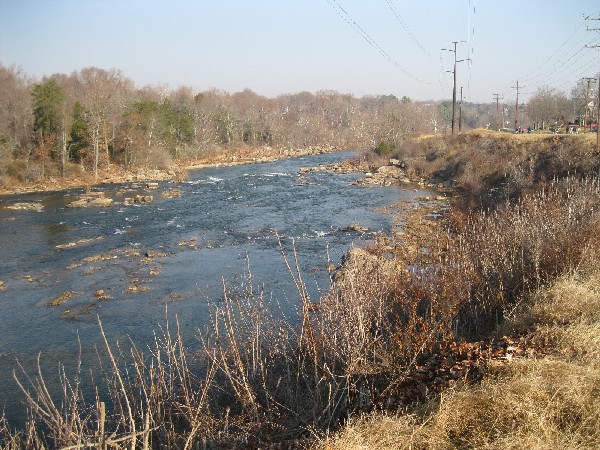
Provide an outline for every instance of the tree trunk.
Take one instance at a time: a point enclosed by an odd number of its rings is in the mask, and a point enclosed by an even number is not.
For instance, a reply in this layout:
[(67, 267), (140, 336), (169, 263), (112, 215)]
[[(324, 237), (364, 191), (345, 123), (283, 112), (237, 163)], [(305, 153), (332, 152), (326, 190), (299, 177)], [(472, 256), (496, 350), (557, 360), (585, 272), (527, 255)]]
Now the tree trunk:
[(66, 179), (66, 175), (67, 153), (67, 134), (65, 126), (64, 128), (63, 126), (62, 133), (61, 157), (61, 169), (62, 177)]
[(97, 180), (98, 176), (98, 172), (99, 154), (99, 131), (97, 125), (94, 129), (93, 134), (94, 159), (94, 176)]

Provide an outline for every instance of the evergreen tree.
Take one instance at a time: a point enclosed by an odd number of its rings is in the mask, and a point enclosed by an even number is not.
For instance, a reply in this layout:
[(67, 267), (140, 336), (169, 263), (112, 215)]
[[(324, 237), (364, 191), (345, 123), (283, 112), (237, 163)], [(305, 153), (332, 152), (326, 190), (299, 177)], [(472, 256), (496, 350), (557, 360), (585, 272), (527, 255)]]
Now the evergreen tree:
[(64, 127), (64, 120), (65, 99), (61, 89), (55, 80), (51, 79), (41, 83), (35, 84), (32, 91), (33, 104), (34, 128), (37, 144), (34, 153), (41, 164), (41, 178), (45, 178), (46, 168), (52, 159), (56, 160), (60, 160), (63, 176), (65, 175), (66, 157), (66, 131)]
[(69, 155), (72, 160), (79, 163), (83, 161), (87, 155), (87, 151), (90, 147), (89, 127), (85, 115), (85, 110), (80, 102), (76, 102), (73, 109), (71, 126), (69, 136)]
[(51, 79), (42, 83), (35, 84), (32, 93), (33, 101), (34, 131), (38, 132), (42, 141), (47, 138), (51, 138), (59, 133), (62, 125), (62, 115), (64, 104), (64, 96), (60, 87), (55, 80)]

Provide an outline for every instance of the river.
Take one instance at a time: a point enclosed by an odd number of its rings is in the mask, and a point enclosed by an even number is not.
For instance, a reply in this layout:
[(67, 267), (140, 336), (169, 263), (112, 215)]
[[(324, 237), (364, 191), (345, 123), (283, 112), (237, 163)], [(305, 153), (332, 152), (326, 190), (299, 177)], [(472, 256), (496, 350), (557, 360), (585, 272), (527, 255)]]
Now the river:
[[(378, 233), (390, 230), (391, 217), (377, 210), (398, 202), (411, 202), (424, 193), (411, 188), (355, 185), (360, 174), (336, 174), (317, 171), (299, 175), (299, 168), (327, 164), (351, 157), (351, 152), (295, 158), (268, 163), (228, 167), (217, 167), (193, 171), (184, 183), (161, 182), (157, 189), (147, 190), (145, 184), (103, 185), (94, 187), (116, 202), (105, 208), (66, 208), (83, 190), (18, 195), (0, 198), (0, 279), (5, 285), (0, 293), (0, 406), (12, 421), (19, 423), (24, 415), (23, 397), (13, 379), (13, 370), (19, 371), (16, 360), (30, 373), (35, 370), (39, 353), (46, 378), (57, 380), (59, 362), (73, 367), (81, 350), (86, 361), (93, 360), (93, 349), (102, 343), (97, 320), (99, 316), (111, 341), (130, 339), (139, 344), (150, 342), (153, 333), (164, 321), (167, 304), (170, 316), (177, 315), (185, 338), (192, 339), (196, 329), (204, 327), (209, 304), (223, 297), (223, 285), (240, 286), (249, 269), (253, 278), (280, 306), (289, 317), (294, 317), (298, 302), (294, 284), (284, 264), (278, 242), (289, 252), (294, 240), (302, 273), (312, 299), (317, 300), (329, 287), (329, 264), (337, 265), (353, 242), (368, 240)], [(17, 202), (33, 202), (43, 205), (42, 211), (19, 211), (6, 208)], [(136, 195), (153, 195), (154, 201), (148, 204), (123, 205), (124, 198)], [(349, 231), (345, 228), (354, 222), (369, 231)], [(181, 197), (165, 198), (162, 194), (179, 190)]]

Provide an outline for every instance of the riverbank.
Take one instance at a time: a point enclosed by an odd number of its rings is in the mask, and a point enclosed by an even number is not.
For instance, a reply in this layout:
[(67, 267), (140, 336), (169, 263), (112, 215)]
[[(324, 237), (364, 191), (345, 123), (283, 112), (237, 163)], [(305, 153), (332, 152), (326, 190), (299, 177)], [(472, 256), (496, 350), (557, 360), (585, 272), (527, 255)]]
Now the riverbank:
[[(600, 402), (598, 392), (600, 385), (600, 345), (598, 330), (600, 326), (600, 267), (588, 258), (584, 267), (563, 276), (548, 287), (538, 290), (531, 303), (522, 308), (495, 333), (495, 338), (481, 348), (479, 343), (462, 344), (466, 349), (466, 362), (478, 369), (478, 377), (462, 376), (440, 395), (434, 395), (431, 400), (393, 411), (386, 410), (352, 417), (347, 425), (337, 434), (316, 444), (314, 448), (321, 450), (353, 450), (359, 448), (375, 448), (385, 450), (413, 449), (490, 448), (502, 449), (527, 448), (557, 448), (570, 449), (599, 448), (600, 436), (597, 425), (600, 420)], [(444, 354), (441, 364), (434, 362), (425, 367), (425, 373), (451, 371)]]
[(215, 153), (209, 157), (196, 160), (181, 160), (166, 169), (142, 169), (134, 171), (126, 171), (121, 167), (114, 164), (99, 170), (98, 177), (94, 177), (93, 173), (84, 171), (66, 178), (56, 177), (49, 177), (45, 180), (33, 183), (24, 183), (12, 178), (5, 178), (3, 184), (0, 188), (0, 196), (39, 192), (48, 192), (79, 188), (88, 188), (102, 184), (114, 184), (134, 182), (151, 182), (169, 180), (179, 182), (185, 179), (187, 171), (211, 167), (221, 167), (270, 162), (282, 159), (317, 154), (329, 153), (342, 150), (335, 147), (323, 146), (315, 146), (302, 149), (280, 149), (269, 147), (252, 148), (246, 147), (221, 153)]
[[(366, 176), (362, 182), (393, 183), (421, 180), (448, 189), (453, 198), (447, 202), (417, 200), (385, 208), (398, 211), (396, 227), (388, 234), (378, 234), (359, 250), (347, 253), (340, 268), (330, 268), (332, 286), (319, 302), (310, 296), (296, 257), (296, 247), (281, 249), (297, 291), (300, 318), (296, 325), (269, 309), (264, 292), (251, 284), (226, 292), (215, 307), (210, 325), (191, 361), (176, 327), (164, 328), (147, 358), (132, 350), (130, 359), (112, 363), (111, 404), (116, 405), (100, 433), (98, 423), (106, 405), (87, 405), (86, 414), (65, 414), (44, 403), (38, 420), (45, 420), (64, 446), (107, 439), (129, 444), (146, 440), (156, 447), (205, 448), (303, 448), (315, 446), (325, 449), (384, 448), (596, 448), (600, 446), (598, 397), (600, 345), (598, 341), (600, 222), (599, 156), (588, 141), (577, 137), (528, 139), (484, 132), (414, 140), (386, 156), (364, 155), (346, 168), (309, 167), (299, 171), (297, 187), (315, 186), (301, 178), (317, 171), (361, 170)], [(72, 417), (77, 426), (66, 426), (57, 418)], [(35, 423), (28, 430), (14, 439), (35, 435)], [(124, 372), (138, 374), (133, 380), (118, 378)], [(62, 404), (78, 406), (68, 394)], [(319, 198), (319, 189), (309, 198)]]
[[(379, 408), (369, 408), (354, 416), (339, 433), (315, 444), (315, 448), (333, 450), (364, 448), (392, 449), (503, 448), (599, 448), (600, 434), (597, 429), (600, 414), (599, 387), (600, 268), (598, 264), (600, 220), (594, 212), (598, 202), (600, 156), (589, 137), (513, 136), (478, 131), (465, 136), (423, 139), (391, 156), (406, 159), (411, 170), (430, 178), (450, 176), (456, 195), (452, 207), (441, 215), (423, 214), (403, 222), (404, 233), (384, 240), (354, 262), (352, 273), (367, 275), (352, 279), (352, 286), (370, 284), (370, 291), (384, 292), (399, 304), (409, 325), (414, 321), (416, 328), (404, 327), (413, 337), (401, 346), (422, 348), (414, 354), (415, 364), (405, 368), (387, 390)], [(411, 321), (410, 304), (426, 300), (439, 319), (424, 321), (415, 310)], [(418, 273), (411, 267), (442, 263), (438, 270)], [(398, 284), (398, 272), (409, 270), (410, 275)], [(444, 316), (455, 321), (451, 328), (444, 328)], [(378, 288), (373, 286), (373, 266), (377, 275)], [(437, 332), (436, 342), (427, 339), (430, 332)]]

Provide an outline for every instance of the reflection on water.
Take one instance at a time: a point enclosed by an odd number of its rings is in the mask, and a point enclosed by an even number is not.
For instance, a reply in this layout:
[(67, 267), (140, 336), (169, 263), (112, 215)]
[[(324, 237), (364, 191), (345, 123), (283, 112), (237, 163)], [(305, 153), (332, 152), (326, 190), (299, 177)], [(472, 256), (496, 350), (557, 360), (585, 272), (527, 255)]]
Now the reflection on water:
[[(165, 308), (169, 304), (169, 315), (178, 315), (184, 335), (189, 337), (204, 324), (209, 301), (222, 297), (224, 282), (229, 285), (240, 284), (249, 266), (254, 280), (280, 304), (287, 315), (293, 317), (297, 303), (294, 285), (282, 260), (278, 235), (288, 252), (295, 241), (302, 272), (311, 296), (317, 299), (329, 286), (327, 253), (336, 265), (353, 241), (370, 237), (389, 228), (390, 217), (376, 212), (377, 208), (423, 194), (399, 188), (353, 186), (359, 176), (314, 172), (298, 175), (299, 168), (316, 166), (349, 157), (349, 153), (313, 156), (262, 164), (200, 170), (190, 173), (190, 179), (178, 186), (164, 181), (157, 189), (147, 190), (144, 185), (108, 185), (97, 187), (115, 202), (107, 208), (66, 208), (82, 191), (22, 195), (0, 198), (0, 278), (6, 286), (0, 297), (0, 405), (11, 419), (17, 420), (25, 413), (12, 374), (16, 357), (29, 372), (34, 370), (38, 353), (42, 353), (43, 368), (49, 378), (57, 378), (59, 361), (73, 365), (81, 350), (86, 361), (93, 361), (94, 347), (101, 344), (97, 316), (101, 320), (110, 339), (123, 341), (128, 335), (137, 343), (149, 342), (155, 329), (164, 322)], [(9, 210), (3, 207), (16, 202), (41, 202), (45, 206), (42, 212)], [(138, 194), (154, 196), (154, 203), (124, 205), (124, 199)], [(367, 232), (343, 232), (351, 222), (369, 228)], [(176, 188), (181, 192), (181, 197), (167, 198), (160, 195)]]

